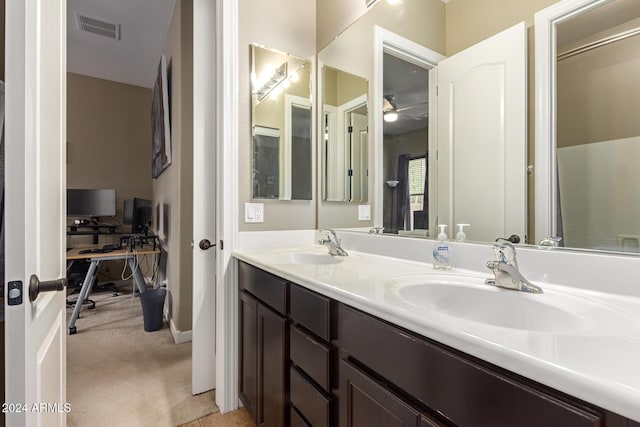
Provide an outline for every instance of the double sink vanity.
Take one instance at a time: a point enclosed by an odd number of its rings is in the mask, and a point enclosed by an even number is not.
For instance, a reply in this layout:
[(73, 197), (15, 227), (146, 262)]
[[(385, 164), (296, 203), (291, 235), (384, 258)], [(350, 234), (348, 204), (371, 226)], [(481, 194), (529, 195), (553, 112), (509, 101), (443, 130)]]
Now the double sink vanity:
[(481, 263), (470, 269), (433, 270), (425, 250), (424, 263), (346, 248), (347, 256), (330, 255), (326, 246), (306, 246), (236, 250), (240, 299), (240, 352), (239, 371), (241, 400), (259, 425), (314, 425), (369, 426), (374, 425), (459, 426), (640, 426), (640, 298), (535, 281), (544, 292), (536, 294), (501, 288), (484, 283), (495, 275)]
[[(639, 147), (637, 79), (640, 2), (617, 0), (569, 0), (509, 3), (510, 18), (496, 35), (472, 45), (463, 37), (471, 27), (498, 30), (486, 19), (467, 20), (467, 16), (504, 15), (504, 7), (469, 1), (407, 0), (400, 2), (373, 1), (362, 16), (318, 51), (314, 62), (254, 43), (251, 47), (252, 104), (251, 201), (264, 202), (264, 215), (275, 223), (241, 227), (236, 251), (239, 312), (239, 396), (258, 426), (585, 426), (640, 427), (640, 239), (637, 161)], [(438, 225), (447, 225), (452, 238), (455, 225), (470, 225), (465, 243), (451, 242), (456, 257), (451, 270), (432, 269), (434, 240), (397, 236), (403, 234), (435, 238)], [(226, 303), (235, 300), (235, 274), (225, 283)], [(527, 88), (535, 87), (536, 109), (527, 111)], [(312, 236), (315, 228), (339, 228), (338, 235)], [(495, 242), (509, 236), (509, 242), (538, 243), (538, 247)], [(535, 121), (535, 142), (526, 128)], [(526, 62), (535, 57), (535, 73)]]

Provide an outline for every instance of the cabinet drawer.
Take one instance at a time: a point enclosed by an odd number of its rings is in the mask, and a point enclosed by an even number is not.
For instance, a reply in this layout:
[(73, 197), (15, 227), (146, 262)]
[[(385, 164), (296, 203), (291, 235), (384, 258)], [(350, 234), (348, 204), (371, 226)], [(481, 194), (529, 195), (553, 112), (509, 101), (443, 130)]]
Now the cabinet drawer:
[(331, 300), (328, 298), (296, 285), (292, 284), (290, 288), (290, 318), (303, 326), (326, 341), (330, 341), (331, 337), (331, 326), (330, 322), (331, 306)]
[(443, 414), (460, 427), (481, 425), (530, 427), (546, 425), (550, 419), (557, 425), (581, 427), (591, 427), (602, 425), (600, 414), (594, 409), (581, 404), (561, 400), (559, 393), (553, 394), (541, 386), (533, 387), (528, 385), (529, 381), (520, 382), (498, 370), (467, 358), (373, 317), (346, 306), (340, 304), (339, 327), (339, 337), (341, 348), (354, 358), (385, 379), (434, 410)]
[(277, 311), (282, 314), (286, 314), (286, 282), (282, 279), (242, 261), (238, 261), (238, 282), (240, 289), (246, 290)]
[(331, 418), (331, 400), (328, 398), (305, 378), (301, 374), (295, 367), (292, 367), (290, 373), (290, 401), (300, 412), (309, 423), (315, 427), (329, 426)]
[(291, 326), (290, 341), (290, 357), (291, 361), (307, 374), (313, 380), (326, 391), (330, 391), (331, 386), (330, 375), (331, 375), (330, 368), (332, 353), (331, 347), (321, 342), (295, 326)]

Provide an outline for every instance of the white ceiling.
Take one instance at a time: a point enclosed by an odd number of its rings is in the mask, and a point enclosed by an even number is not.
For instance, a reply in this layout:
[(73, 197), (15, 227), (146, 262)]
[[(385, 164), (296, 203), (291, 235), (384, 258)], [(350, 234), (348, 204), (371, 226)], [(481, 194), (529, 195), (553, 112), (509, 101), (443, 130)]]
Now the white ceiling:
[[(67, 23), (67, 69), (71, 72), (148, 88), (153, 86), (157, 68), (165, 43), (176, 0), (68, 0)], [(103, 21), (121, 25), (121, 40), (116, 40), (79, 30), (76, 18), (76, 13)]]

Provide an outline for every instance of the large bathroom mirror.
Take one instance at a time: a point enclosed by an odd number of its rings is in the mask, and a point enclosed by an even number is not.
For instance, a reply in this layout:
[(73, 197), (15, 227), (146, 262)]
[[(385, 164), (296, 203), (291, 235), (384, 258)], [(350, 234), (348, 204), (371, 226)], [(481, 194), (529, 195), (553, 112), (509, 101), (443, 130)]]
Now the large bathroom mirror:
[[(318, 203), (318, 227), (330, 227), (369, 230), (375, 226), (391, 230), (391, 189), (383, 182), (397, 179), (396, 165), (383, 172), (382, 148), (374, 138), (377, 126), (377, 135), (382, 135), (383, 94), (381, 75), (377, 77), (374, 49), (376, 27), (386, 30), (439, 53), (445, 51), (445, 26), (444, 3), (440, 0), (404, 0), (400, 2), (378, 1), (348, 28), (318, 52), (319, 104), (324, 110), (317, 120), (325, 126), (319, 126), (318, 140), (319, 144), (318, 157), (321, 161), (318, 179), (321, 184), (321, 197)], [(404, 114), (396, 127), (411, 115), (420, 116), (424, 124), (427, 120), (424, 111), (404, 109), (415, 101), (398, 92), (397, 97), (389, 101)], [(344, 111), (353, 111), (350, 122), (337, 112), (338, 108)], [(424, 100), (419, 100), (421, 110), (428, 108)], [(427, 149), (420, 149), (423, 158)], [(395, 163), (400, 153), (394, 153)], [(362, 216), (362, 205), (367, 205)], [(395, 134), (399, 139), (400, 135), (396, 130)], [(416, 200), (414, 208), (420, 204)], [(351, 157), (346, 162), (342, 159)]]
[(252, 147), (252, 194), (254, 199), (312, 200), (312, 119), (311, 96), (311, 61), (278, 51), (251, 45)]
[(640, 253), (640, 122), (640, 3), (636, 0), (563, 1), (536, 14), (536, 111), (542, 112), (536, 119), (536, 238), (555, 236), (563, 247), (617, 252)]
[[(369, 160), (369, 203), (372, 209), (372, 224), (358, 219), (359, 211), (344, 207), (337, 216), (338, 208), (327, 206), (327, 200), (321, 200), (318, 210), (318, 226), (332, 226), (369, 231), (372, 225), (384, 233), (425, 237), (437, 237), (437, 224), (447, 224), (450, 238), (456, 235), (456, 224), (472, 224), (466, 230), (468, 240), (488, 241), (517, 235), (522, 243), (527, 239), (526, 166), (526, 25), (521, 23), (448, 58), (437, 52), (445, 52), (445, 3), (439, 0), (405, 0), (401, 2), (378, 1), (359, 19), (318, 54), (319, 64), (360, 76), (369, 82), (368, 122)], [(329, 174), (332, 168), (323, 168)]]
[(368, 189), (368, 80), (324, 64), (322, 71), (323, 90), (322, 117), (323, 137), (321, 141), (322, 148), (323, 200), (334, 202), (353, 202), (362, 203), (367, 201)]

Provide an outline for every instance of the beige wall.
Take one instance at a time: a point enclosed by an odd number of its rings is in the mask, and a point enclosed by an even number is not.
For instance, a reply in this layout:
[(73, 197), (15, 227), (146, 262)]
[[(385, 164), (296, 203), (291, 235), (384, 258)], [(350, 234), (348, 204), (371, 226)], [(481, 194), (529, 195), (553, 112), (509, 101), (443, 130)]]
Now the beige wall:
[(367, 10), (365, 0), (316, 0), (316, 23), (317, 27), (316, 36), (316, 46), (319, 51), (347, 28), (359, 17)]
[[(502, 0), (487, 0), (480, 2), (476, 0), (450, 0), (446, 5), (446, 55), (450, 56), (522, 21), (526, 22), (528, 29), (528, 73), (529, 77), (528, 94), (528, 164), (534, 165), (535, 127), (535, 96), (534, 31), (533, 25), (535, 13), (555, 3), (560, 0), (528, 0), (524, 1)], [(528, 178), (528, 235), (531, 243), (535, 233), (534, 226), (534, 175), (530, 174)]]
[[(637, 56), (638, 41), (633, 37), (559, 61), (557, 67), (557, 148), (634, 137), (640, 135), (640, 111), (639, 94), (640, 82), (640, 60)], [(638, 27), (640, 19), (636, 19), (581, 40), (563, 48), (563, 52), (576, 47)]]
[(315, 150), (315, 122), (313, 129), (313, 199), (285, 201), (259, 199), (264, 204), (265, 223), (244, 223), (244, 204), (251, 201), (251, 104), (250, 81), (250, 44), (255, 43), (273, 49), (289, 53), (298, 57), (312, 59), (315, 54), (315, 2), (294, 0), (274, 0), (267, 2), (260, 0), (246, 0), (239, 2), (239, 27), (238, 106), (239, 110), (238, 127), (238, 211), (239, 231), (246, 231), (300, 229), (314, 229), (316, 222), (315, 202), (316, 196), (315, 166), (316, 162)]
[(446, 55), (450, 56), (524, 20), (529, 28), (529, 37), (533, 35), (532, 30), (535, 13), (554, 3), (559, 0), (527, 0), (523, 1), (503, 0), (485, 0), (481, 1), (473, 0), (449, 0), (446, 4)]
[(166, 266), (161, 276), (166, 278), (169, 295), (169, 315), (178, 331), (187, 331), (192, 329), (192, 253), (191, 247), (193, 224), (193, 76), (193, 0), (177, 0), (164, 50), (169, 68), (170, 82), (172, 163), (157, 179), (153, 180), (154, 225), (162, 239)]
[[(116, 196), (117, 220), (121, 222), (124, 200), (136, 197), (151, 199), (152, 192), (151, 177), (150, 146), (151, 134), (150, 129), (151, 89), (71, 73), (67, 73), (67, 188), (116, 188)], [(124, 262), (114, 261), (106, 263), (101, 267), (99, 280), (113, 280), (120, 279)], [(92, 238), (87, 236), (68, 236), (67, 246), (80, 246), (93, 243)], [(100, 236), (100, 244), (117, 243), (118, 236)], [(143, 273), (151, 275), (150, 270)]]
[(150, 148), (151, 134), (150, 129), (151, 89), (71, 73), (67, 73), (67, 188), (115, 188), (117, 195), (117, 217), (121, 220), (124, 200), (136, 197), (151, 198), (151, 165)]

